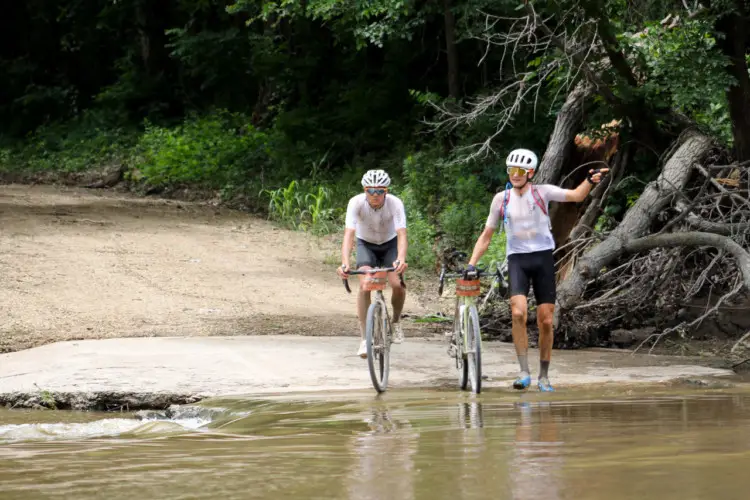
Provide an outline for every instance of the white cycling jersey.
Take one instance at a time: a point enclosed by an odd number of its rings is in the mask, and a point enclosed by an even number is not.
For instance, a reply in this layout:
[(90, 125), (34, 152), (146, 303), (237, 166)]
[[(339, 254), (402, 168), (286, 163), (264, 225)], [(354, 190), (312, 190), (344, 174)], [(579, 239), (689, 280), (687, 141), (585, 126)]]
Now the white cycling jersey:
[[(507, 208), (508, 222), (506, 229), (507, 240), (506, 247), (506, 255), (518, 253), (531, 253), (555, 248), (554, 239), (550, 229), (550, 221), (549, 216), (543, 213), (533, 196), (530, 188), (522, 195), (518, 195), (515, 189), (510, 189)], [(544, 184), (535, 186), (545, 205), (545, 210), (549, 212), (549, 201), (565, 202), (566, 190), (554, 185)], [(504, 201), (506, 190), (495, 194), (486, 223), (486, 227), (497, 229), (499, 225), (504, 222), (500, 220), (500, 210)]]
[(366, 193), (361, 193), (351, 198), (348, 204), (345, 222), (346, 229), (355, 229), (356, 237), (372, 244), (382, 244), (396, 237), (396, 230), (406, 228), (406, 217), (403, 202), (397, 197), (391, 194), (387, 194), (383, 206), (378, 209), (373, 209), (366, 200)]

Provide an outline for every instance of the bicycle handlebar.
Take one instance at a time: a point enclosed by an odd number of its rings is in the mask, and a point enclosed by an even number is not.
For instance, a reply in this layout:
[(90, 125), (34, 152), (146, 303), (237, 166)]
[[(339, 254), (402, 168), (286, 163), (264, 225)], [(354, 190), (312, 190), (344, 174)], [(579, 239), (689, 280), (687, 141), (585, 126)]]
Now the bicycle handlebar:
[[(378, 272), (391, 272), (396, 270), (396, 267), (388, 267), (384, 268), (373, 268), (366, 270), (351, 270), (347, 272), (347, 275), (357, 275), (374, 274)], [(348, 293), (352, 293), (348, 283), (348, 279), (342, 279), (342, 281), (347, 292)], [(400, 283), (403, 288), (407, 288), (403, 279), (403, 274), (399, 274)]]

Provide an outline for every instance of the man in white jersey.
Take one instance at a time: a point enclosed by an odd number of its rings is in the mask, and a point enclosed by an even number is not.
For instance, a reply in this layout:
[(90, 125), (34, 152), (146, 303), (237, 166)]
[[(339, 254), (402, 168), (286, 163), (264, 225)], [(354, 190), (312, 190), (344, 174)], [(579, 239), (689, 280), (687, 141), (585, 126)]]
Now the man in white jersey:
[(505, 159), (511, 187), (497, 194), (492, 202), (484, 230), (477, 241), (467, 269), (471, 271), (486, 251), (501, 219), (507, 236), (506, 249), (510, 286), (512, 321), (512, 335), (521, 370), (512, 387), (520, 390), (528, 388), (531, 382), (527, 356), (528, 342), (526, 327), (528, 306), (527, 297), (532, 283), (537, 304), (537, 320), (539, 331), (540, 367), (538, 385), (539, 391), (550, 392), (554, 390), (547, 377), (553, 342), (553, 319), (556, 296), (556, 288), (553, 251), (555, 247), (548, 211), (548, 201), (565, 202), (582, 202), (609, 168), (590, 170), (587, 178), (575, 189), (571, 190), (552, 185), (533, 185), (531, 181), (538, 163), (537, 156), (527, 149), (516, 149)]
[[(387, 173), (382, 170), (370, 170), (363, 175), (361, 183), (365, 192), (351, 198), (348, 204), (345, 222), (345, 231), (342, 246), (342, 266), (336, 270), (340, 277), (346, 278), (350, 268), (350, 256), (355, 236), (357, 240), (357, 269), (366, 269), (378, 267), (395, 267), (396, 271), (388, 273), (388, 278), (392, 291), (394, 343), (400, 343), (404, 340), (400, 319), (407, 291), (401, 286), (399, 275), (407, 269), (406, 258), (407, 248), (406, 219), (404, 206), (401, 200), (387, 191), (391, 181)], [(361, 340), (358, 355), (363, 358), (367, 357), (365, 337), (365, 321), (370, 302), (370, 291), (359, 290), (357, 301), (357, 311), (360, 327)]]

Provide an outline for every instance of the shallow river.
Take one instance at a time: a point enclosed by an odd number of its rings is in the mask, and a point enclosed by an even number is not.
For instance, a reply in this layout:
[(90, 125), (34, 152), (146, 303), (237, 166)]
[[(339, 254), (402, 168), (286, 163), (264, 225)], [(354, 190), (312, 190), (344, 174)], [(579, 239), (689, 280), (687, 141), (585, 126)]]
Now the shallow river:
[(750, 495), (750, 392), (652, 391), (619, 389), (595, 394), (583, 391), (549, 395), (488, 392), (477, 397), (451, 390), (395, 391), (379, 398), (370, 393), (288, 396), (258, 400), (211, 400), (195, 406), (179, 408), (165, 416), (149, 412), (137, 414), (107, 414), (48, 411), (0, 410), (0, 499), (24, 498), (133, 499), (140, 495), (150, 499), (228, 498), (321, 499), (578, 499), (747, 499)]

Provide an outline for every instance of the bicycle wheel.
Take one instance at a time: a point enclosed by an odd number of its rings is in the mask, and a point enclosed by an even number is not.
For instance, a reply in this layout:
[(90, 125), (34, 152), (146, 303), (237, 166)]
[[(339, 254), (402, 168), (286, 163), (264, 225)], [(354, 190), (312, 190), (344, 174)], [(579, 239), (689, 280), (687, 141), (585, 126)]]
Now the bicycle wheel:
[(366, 342), (368, 365), (371, 378), (373, 385), (377, 392), (381, 393), (385, 391), (387, 387), (389, 370), (389, 347), (390, 339), (387, 333), (388, 324), (387, 317), (380, 301), (375, 301), (370, 306), (368, 310), (366, 322)]
[(477, 310), (475, 306), (471, 305), (468, 312), (467, 319), (468, 324), (465, 330), (467, 337), (467, 348), (466, 355), (470, 382), (472, 387), (472, 392), (477, 394), (481, 392), (481, 337)]
[(466, 359), (464, 348), (465, 347), (464, 338), (464, 333), (466, 330), (464, 322), (464, 315), (465, 305), (461, 305), (457, 308), (457, 312), (454, 318), (454, 331), (455, 351), (456, 367), (458, 371), (459, 384), (460, 390), (466, 390), (468, 383), (468, 366)]

